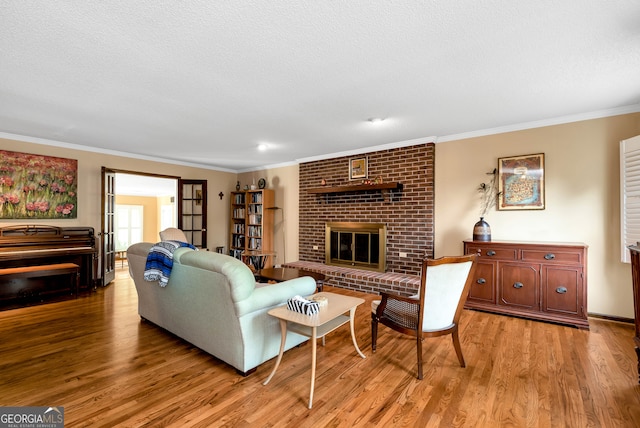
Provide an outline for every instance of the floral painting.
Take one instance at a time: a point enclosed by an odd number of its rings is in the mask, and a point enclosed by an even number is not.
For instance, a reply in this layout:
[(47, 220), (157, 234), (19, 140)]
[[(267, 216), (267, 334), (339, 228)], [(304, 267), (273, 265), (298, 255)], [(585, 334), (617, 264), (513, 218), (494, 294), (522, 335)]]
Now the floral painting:
[(0, 150), (0, 219), (61, 219), (77, 217), (77, 160)]

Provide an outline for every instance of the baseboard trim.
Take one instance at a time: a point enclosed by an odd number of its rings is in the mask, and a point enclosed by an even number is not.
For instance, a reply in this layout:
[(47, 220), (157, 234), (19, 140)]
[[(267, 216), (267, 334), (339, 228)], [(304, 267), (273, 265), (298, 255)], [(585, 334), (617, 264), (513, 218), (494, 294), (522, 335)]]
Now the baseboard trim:
[(632, 318), (619, 317), (615, 316), (608, 315), (595, 313), (588, 313), (588, 317), (601, 319), (611, 321), (619, 322), (623, 323), (634, 324), (634, 319)]

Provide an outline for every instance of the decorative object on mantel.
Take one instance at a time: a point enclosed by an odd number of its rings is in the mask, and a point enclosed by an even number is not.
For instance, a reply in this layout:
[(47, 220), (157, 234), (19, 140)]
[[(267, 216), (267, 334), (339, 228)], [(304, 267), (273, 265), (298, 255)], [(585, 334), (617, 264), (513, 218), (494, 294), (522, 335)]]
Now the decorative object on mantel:
[(491, 229), (489, 224), (484, 219), (490, 209), (495, 206), (498, 196), (496, 193), (497, 169), (495, 169), (491, 172), (487, 173), (487, 175), (492, 175), (491, 180), (487, 183), (484, 182), (479, 185), (478, 190), (481, 194), (481, 203), (480, 220), (474, 225), (473, 234), (473, 241), (491, 241)]
[(266, 186), (266, 182), (265, 178), (260, 178), (258, 182), (258, 188), (260, 189), (264, 189)]
[(369, 185), (376, 185), (384, 183), (382, 177), (379, 176), (374, 179), (366, 179), (362, 181), (362, 184)]
[(240, 183), (238, 180), (235, 189), (236, 187), (236, 191), (240, 191), (241, 187)]
[(498, 158), (498, 177), (499, 194), (498, 210), (541, 210), (545, 209), (544, 153), (509, 157)]

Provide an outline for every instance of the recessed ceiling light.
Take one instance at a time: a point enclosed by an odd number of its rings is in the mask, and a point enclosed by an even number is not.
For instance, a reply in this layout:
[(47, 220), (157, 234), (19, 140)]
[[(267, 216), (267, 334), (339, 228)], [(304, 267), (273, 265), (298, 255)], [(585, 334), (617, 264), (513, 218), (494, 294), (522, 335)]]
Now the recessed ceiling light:
[(264, 151), (268, 149), (268, 144), (264, 143), (260, 143), (259, 145), (258, 143), (257, 149), (260, 151)]
[(378, 125), (376, 124), (380, 124), (385, 120), (382, 118), (376, 117), (374, 118), (369, 118), (368, 121), (373, 124)]

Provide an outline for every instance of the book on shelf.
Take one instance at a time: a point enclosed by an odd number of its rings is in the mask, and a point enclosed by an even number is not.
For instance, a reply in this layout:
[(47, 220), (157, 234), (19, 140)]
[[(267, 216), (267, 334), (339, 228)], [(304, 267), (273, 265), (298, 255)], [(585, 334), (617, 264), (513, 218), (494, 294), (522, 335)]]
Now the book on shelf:
[(262, 222), (262, 215), (256, 214), (250, 214), (248, 217), (250, 225), (251, 224), (261, 224)]
[(249, 205), (249, 214), (261, 214), (262, 212), (262, 205)]
[(232, 249), (229, 251), (229, 255), (240, 260), (242, 260), (242, 256), (243, 250), (239, 249)]
[(262, 237), (262, 227), (260, 226), (249, 226), (248, 232), (250, 232), (247, 234), (251, 237), (255, 237), (259, 238)]

